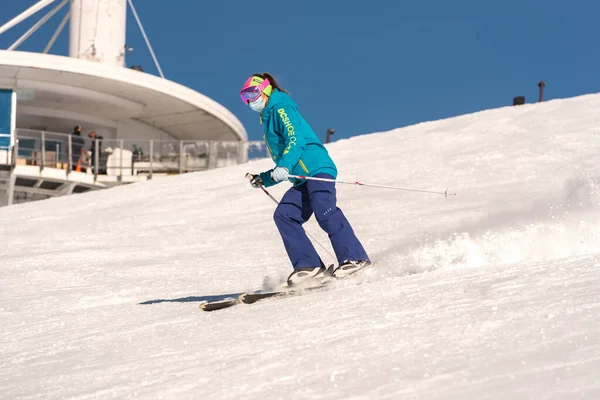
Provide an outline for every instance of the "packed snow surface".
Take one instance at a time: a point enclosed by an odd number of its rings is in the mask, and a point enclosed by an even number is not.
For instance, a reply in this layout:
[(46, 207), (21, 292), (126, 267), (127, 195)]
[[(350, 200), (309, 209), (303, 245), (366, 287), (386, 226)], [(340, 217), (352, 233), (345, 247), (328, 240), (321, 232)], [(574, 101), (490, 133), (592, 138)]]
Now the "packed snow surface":
[[(330, 289), (292, 298), (265, 301), (210, 313), (199, 311), (199, 302), (276, 285), (292, 271), (272, 218), (274, 204), (262, 191), (251, 188), (243, 174), (272, 168), (268, 158), (236, 166), (0, 209), (0, 399), (120, 399), (136, 397), (158, 399), (535, 399), (600, 398), (600, 94), (563, 100), (497, 109), (339, 141), (327, 146), (343, 179), (453, 193), (457, 196), (343, 185), (338, 185), (339, 204), (376, 265), (366, 273), (334, 284)], [(312, 218), (305, 228), (329, 249), (328, 239)], [(281, 184), (269, 190), (279, 199), (290, 184)], [(326, 264), (335, 261), (321, 249)]]

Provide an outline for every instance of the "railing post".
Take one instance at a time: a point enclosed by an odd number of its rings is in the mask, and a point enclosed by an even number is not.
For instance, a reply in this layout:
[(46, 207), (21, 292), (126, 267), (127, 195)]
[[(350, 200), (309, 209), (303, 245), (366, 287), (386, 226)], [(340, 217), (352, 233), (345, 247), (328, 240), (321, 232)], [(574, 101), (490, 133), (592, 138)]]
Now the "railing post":
[(209, 144), (209, 158), (208, 169), (213, 169), (217, 167), (218, 165), (218, 142), (214, 141), (210, 141)]
[(68, 143), (68, 163), (67, 176), (69, 175), (73, 168), (73, 161), (72, 163), (73, 158), (72, 139), (72, 135), (69, 135), (67, 139)]
[(94, 176), (94, 182), (98, 181), (97, 180), (98, 173), (99, 167), (99, 143), (97, 138), (93, 138), (95, 144), (94, 149)]
[(149, 154), (150, 152), (149, 159), (149, 179), (152, 179), (153, 167), (154, 140), (150, 140), (150, 147)]
[(16, 181), (16, 176), (15, 172), (19, 150), (19, 141), (20, 140), (16, 139), (13, 146), (12, 151), (13, 151), (11, 163), (11, 168), (10, 173), (7, 190), (7, 205), (12, 205), (14, 200), (14, 189)]
[(184, 161), (183, 148), (183, 141), (181, 140), (178, 142), (180, 143), (179, 150), (179, 170), (179, 174), (182, 174), (183, 172), (184, 167), (183, 165)]
[(243, 141), (239, 141), (238, 144), (238, 164), (242, 164), (246, 162), (247, 162), (248, 156), (249, 147), (248, 142)]
[(44, 170), (45, 164), (45, 131), (42, 131), (41, 134), (41, 154), (40, 171)]
[(123, 156), (124, 140), (122, 139), (120, 139), (120, 166), (119, 177), (119, 181), (122, 181), (123, 161)]
[(11, 167), (14, 168), (16, 168), (19, 150), (19, 139), (16, 139), (13, 146), (12, 151)]
[(212, 141), (207, 141), (207, 155), (206, 168), (207, 170), (211, 169), (212, 158), (213, 156)]

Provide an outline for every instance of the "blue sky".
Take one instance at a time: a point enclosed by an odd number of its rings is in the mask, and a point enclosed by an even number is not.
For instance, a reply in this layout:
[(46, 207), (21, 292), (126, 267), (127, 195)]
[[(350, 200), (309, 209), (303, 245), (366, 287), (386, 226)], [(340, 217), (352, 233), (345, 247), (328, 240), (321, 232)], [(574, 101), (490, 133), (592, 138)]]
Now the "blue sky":
[[(243, 122), (251, 140), (263, 137), (257, 116), (240, 101), (238, 92), (245, 79), (254, 72), (270, 71), (292, 95), (306, 119), (322, 139), (328, 127), (336, 128), (334, 140), (512, 104), (513, 96), (524, 95), (528, 104), (537, 101), (539, 80), (546, 81), (545, 100), (600, 92), (600, 25), (597, 21), (600, 10), (600, 1), (594, 0), (452, 0), (426, 0), (414, 1), (392, 0), (308, 0), (292, 2), (265, 0), (258, 2), (233, 0), (204, 2), (195, 0), (151, 1), (133, 1), (166, 77), (209, 96), (229, 109)], [(136, 49), (128, 54), (127, 65), (141, 64), (147, 72), (159, 75), (130, 10), (128, 16), (128, 44)], [(63, 11), (21, 46), (20, 50), (41, 52), (62, 16)], [(0, 36), (0, 48), (6, 48), (42, 16), (42, 12)], [(37, 1), (31, 0), (15, 1), (1, 0), (2, 24)], [(66, 55), (68, 51), (68, 33), (65, 29), (51, 53)]]

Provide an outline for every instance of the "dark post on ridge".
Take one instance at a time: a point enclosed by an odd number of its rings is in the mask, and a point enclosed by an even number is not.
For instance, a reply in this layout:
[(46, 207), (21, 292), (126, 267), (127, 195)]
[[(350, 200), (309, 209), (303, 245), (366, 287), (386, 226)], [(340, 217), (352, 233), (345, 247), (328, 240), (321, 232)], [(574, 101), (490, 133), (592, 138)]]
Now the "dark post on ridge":
[(330, 138), (335, 132), (336, 131), (332, 128), (329, 128), (328, 130), (327, 128), (326, 143), (330, 143)]
[(544, 88), (546, 85), (547, 84), (543, 81), (541, 81), (538, 83), (539, 91), (539, 102), (542, 102), (543, 100), (543, 96)]

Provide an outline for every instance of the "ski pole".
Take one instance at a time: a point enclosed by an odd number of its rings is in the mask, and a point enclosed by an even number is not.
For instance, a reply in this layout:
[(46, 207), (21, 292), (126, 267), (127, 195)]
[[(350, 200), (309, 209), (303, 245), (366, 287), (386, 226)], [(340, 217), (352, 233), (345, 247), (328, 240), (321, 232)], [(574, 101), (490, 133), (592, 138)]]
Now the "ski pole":
[(448, 193), (448, 189), (444, 192), (438, 191), (433, 191), (417, 189), (407, 188), (402, 187), (385, 185), (373, 184), (368, 184), (355, 181), (344, 181), (332, 179), (313, 177), (293, 175), (289, 175), (289, 179), (290, 178), (305, 180), (311, 180), (337, 183), (374, 187), (385, 188), (399, 190), (409, 191), (430, 193), (439, 194), (444, 194), (447, 198), (449, 194), (452, 195), (456, 195), (456, 193)]
[[(309, 238), (313, 240), (316, 243), (328, 254), (337, 262), (337, 258), (329, 251), (317, 240), (305, 230), (305, 232)], [(280, 204), (278, 200), (273, 197), (265, 188), (262, 184), (259, 184), (259, 186), (262, 190), (272, 201), (278, 205)], [(247, 172), (246, 177), (250, 180), (252, 180), (252, 174), (248, 173)]]

